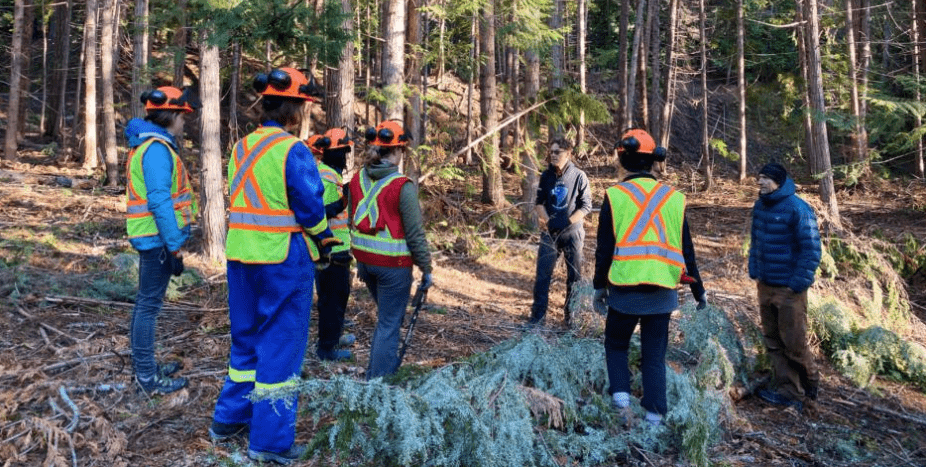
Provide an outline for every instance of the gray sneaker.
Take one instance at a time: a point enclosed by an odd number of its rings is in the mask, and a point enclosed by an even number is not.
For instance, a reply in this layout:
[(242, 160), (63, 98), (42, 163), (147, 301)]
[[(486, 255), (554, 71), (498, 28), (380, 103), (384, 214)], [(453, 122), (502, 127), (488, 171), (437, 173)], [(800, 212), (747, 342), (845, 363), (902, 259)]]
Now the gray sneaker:
[(166, 394), (174, 392), (184, 388), (188, 385), (188, 380), (182, 377), (178, 378), (169, 378), (158, 374), (150, 378), (143, 378), (136, 375), (136, 381), (140, 389), (149, 396), (155, 394)]
[(266, 451), (258, 451), (248, 448), (248, 457), (253, 460), (260, 462), (274, 462), (283, 465), (287, 465), (302, 458), (307, 451), (307, 446), (294, 445), (289, 449), (282, 453), (277, 453)]

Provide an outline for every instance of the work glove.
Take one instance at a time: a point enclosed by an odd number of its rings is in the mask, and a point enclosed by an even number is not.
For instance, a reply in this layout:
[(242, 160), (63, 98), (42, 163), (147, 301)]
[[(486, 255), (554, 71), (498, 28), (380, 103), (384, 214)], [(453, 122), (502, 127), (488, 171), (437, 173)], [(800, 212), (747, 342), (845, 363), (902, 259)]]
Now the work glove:
[(178, 253), (170, 255), (171, 267), (171, 274), (174, 276), (180, 276), (183, 272), (185, 268), (184, 265), (182, 256)]
[(608, 305), (608, 290), (604, 288), (594, 290), (593, 305), (595, 311), (602, 315), (607, 315), (609, 306)]
[(330, 259), (331, 264), (343, 266), (350, 266), (354, 258), (352, 256), (348, 251), (339, 251), (331, 254)]
[(419, 285), (419, 288), (426, 290), (430, 288), (433, 284), (433, 280), (432, 275), (431, 273), (424, 273), (422, 276), (421, 281)]

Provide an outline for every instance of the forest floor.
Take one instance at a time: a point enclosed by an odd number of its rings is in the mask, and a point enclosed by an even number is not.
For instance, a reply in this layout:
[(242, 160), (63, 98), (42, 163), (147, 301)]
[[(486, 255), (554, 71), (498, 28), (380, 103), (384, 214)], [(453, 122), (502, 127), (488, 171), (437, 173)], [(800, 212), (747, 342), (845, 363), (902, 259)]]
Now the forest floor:
[[(187, 267), (198, 270), (203, 280), (186, 283), (166, 304), (159, 321), (159, 359), (182, 359), (190, 386), (174, 394), (148, 398), (133, 387), (127, 329), (136, 285), (119, 272), (132, 251), (124, 235), (122, 190), (101, 188), (76, 169), (56, 168), (36, 154), (22, 163), (0, 165), (0, 464), (5, 466), (46, 465), (200, 466), (205, 465), (250, 465), (241, 447), (213, 446), (206, 431), (226, 372), (229, 343), (224, 264), (210, 264), (195, 253), (187, 254)], [(467, 182), (436, 181), (422, 190), (435, 256), (435, 284), (418, 324), (404, 364), (435, 368), (457, 361), (519, 335), (531, 305), (537, 234), (514, 240), (493, 239), (484, 220), (490, 211), (478, 202), (478, 175), (470, 174)], [(746, 392), (735, 398), (735, 419), (724, 424), (723, 438), (710, 453), (714, 464), (816, 466), (849, 465), (926, 465), (926, 395), (911, 386), (880, 379), (863, 391), (842, 376), (821, 356), (823, 379), (819, 400), (801, 414), (771, 406)], [(758, 321), (753, 282), (746, 275), (743, 247), (757, 188), (751, 181), (741, 185), (719, 177), (711, 193), (689, 194), (689, 214), (701, 269), (710, 302), (725, 312)], [(840, 192), (839, 203), (853, 233), (911, 234), (926, 239), (926, 187), (918, 181), (907, 186), (887, 185), (863, 192)], [(353, 363), (321, 364), (309, 351), (305, 371), (318, 378), (341, 374), (363, 377), (376, 312), (364, 287), (356, 278), (347, 316), (355, 325), (348, 330), (357, 335)], [(603, 317), (585, 313), (569, 332), (561, 324), (565, 274), (561, 262), (553, 284), (548, 329), (600, 339)], [(595, 206), (600, 205), (605, 187), (617, 181), (617, 171), (603, 159), (579, 161), (592, 180)], [(621, 462), (625, 465), (684, 465), (675, 449), (660, 453), (649, 452)], [(695, 192), (691, 167), (671, 167), (669, 181), (688, 193)], [(592, 272), (597, 215), (588, 216), (585, 276)], [(918, 317), (926, 317), (926, 287), (910, 291)], [(307, 442), (315, 429), (306, 416), (297, 425), (297, 441)], [(832, 449), (834, 437), (864, 455), (861, 460)], [(506, 178), (510, 199), (517, 199), (517, 182)], [(323, 459), (297, 465), (327, 465)], [(196, 238), (188, 251), (198, 251)]]

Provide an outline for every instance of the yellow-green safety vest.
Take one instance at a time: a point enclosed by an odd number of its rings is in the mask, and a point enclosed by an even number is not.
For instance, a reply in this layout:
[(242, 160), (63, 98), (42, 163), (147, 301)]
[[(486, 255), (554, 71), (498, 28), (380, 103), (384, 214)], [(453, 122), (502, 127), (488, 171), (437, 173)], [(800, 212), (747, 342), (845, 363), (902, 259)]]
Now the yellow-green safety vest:
[(300, 140), (278, 127), (259, 127), (236, 144), (229, 161), (228, 172), (230, 200), (229, 227), (226, 243), (226, 259), (249, 264), (279, 264), (286, 260), (289, 252), (291, 233), (302, 232), (313, 261), (317, 260), (319, 256), (314, 242), (309, 241), (305, 234), (317, 235), (328, 227), (324, 217), (317, 225), (304, 229), (297, 221), (288, 203), (285, 175), (285, 164), (290, 148)]
[(159, 231), (156, 224), (153, 213), (149, 210), (147, 196), (147, 189), (143, 171), (143, 158), (148, 148), (156, 141), (161, 142), (168, 150), (173, 161), (171, 191), (171, 196), (178, 229), (182, 229), (193, 222), (198, 208), (185, 167), (177, 152), (166, 141), (162, 141), (157, 137), (151, 137), (130, 152), (126, 165), (127, 182), (126, 191), (126, 212), (127, 232), (128, 238), (135, 238), (158, 235)]
[(637, 178), (614, 185), (607, 190), (612, 216), (614, 233), (616, 242), (608, 277), (611, 284), (618, 286), (630, 286), (648, 284), (674, 289), (679, 283), (685, 264), (682, 249), (682, 231), (684, 219), (685, 195), (650, 178)]
[[(317, 165), (321, 179), (324, 185), (323, 202), (326, 205), (333, 203), (342, 198), (342, 193), (341, 193), (343, 181), (342, 176), (329, 166), (319, 161)], [(332, 253), (336, 253), (350, 250), (350, 232), (348, 226), (348, 211), (345, 207), (336, 217), (328, 219), (328, 225), (335, 237), (342, 241), (344, 245), (338, 245), (332, 248)]]

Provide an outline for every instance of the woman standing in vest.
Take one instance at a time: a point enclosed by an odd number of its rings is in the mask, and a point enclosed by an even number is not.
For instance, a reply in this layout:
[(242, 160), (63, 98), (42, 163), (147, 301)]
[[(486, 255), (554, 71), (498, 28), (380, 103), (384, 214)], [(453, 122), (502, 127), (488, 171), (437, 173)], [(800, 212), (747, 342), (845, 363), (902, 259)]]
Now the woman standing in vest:
[(342, 192), (342, 174), (346, 166), (347, 155), (351, 150), (353, 143), (343, 129), (335, 128), (329, 130), (322, 135), (314, 135), (306, 142), (318, 160), (318, 170), (324, 186), (323, 201), (328, 222), (333, 234), (344, 243), (333, 248), (329, 265), (324, 269), (316, 271), (316, 292), (318, 296), (318, 342), (316, 353), (320, 360), (329, 361), (339, 361), (352, 359), (351, 351), (338, 347), (352, 345), (356, 339), (353, 334), (342, 335), (344, 324), (344, 317), (351, 290), (351, 266), (353, 258), (350, 253), (350, 241), (346, 205)]
[(697, 267), (694, 249), (685, 215), (685, 195), (657, 181), (650, 171), (654, 162), (666, 160), (665, 148), (657, 147), (651, 136), (643, 130), (631, 129), (622, 136), (617, 148), (621, 166), (630, 173), (622, 182), (608, 189), (600, 211), (594, 280), (596, 308), (608, 308), (604, 344), (610, 388), (614, 405), (623, 412), (626, 422), (630, 424), (630, 372), (628, 364), (629, 343), (635, 328), (639, 322), (641, 338), (642, 405), (648, 422), (658, 426), (667, 411), (665, 356), (668, 342), (668, 329), (671, 313), (678, 308), (677, 285), (688, 282), (698, 303), (697, 310), (703, 310), (707, 305), (705, 292)]
[(230, 198), (229, 228), (226, 247), (231, 343), (228, 376), (216, 404), (210, 435), (214, 441), (226, 440), (250, 429), (248, 455), (253, 460), (287, 464), (303, 456), (306, 447), (294, 445), (297, 401), (280, 399), (251, 402), (248, 397), (252, 391), (292, 387), (300, 376), (308, 335), (315, 267), (313, 262), (327, 255), (338, 242), (328, 227), (322, 201), (323, 188), (313, 157), (304, 143), (290, 133), (301, 125), (303, 111), (313, 89), (304, 74), (292, 68), (281, 68), (255, 77), (253, 88), (262, 95), (262, 126), (235, 144), (229, 161), (228, 174)]
[(401, 327), (409, 300), (413, 277), (412, 266), (416, 264), (422, 273), (421, 287), (428, 288), (432, 285), (430, 253), (423, 226), (417, 188), (409, 179), (399, 173), (398, 168), (410, 139), (397, 122), (386, 121), (367, 132), (366, 139), (370, 147), (368, 151), (369, 160), (350, 182), (348, 193), (349, 218), (352, 226), (351, 250), (358, 262), (358, 275), (366, 284), (377, 306), (377, 325), (373, 335), (367, 379), (394, 374), (400, 362), (397, 354)]
[(180, 247), (188, 240), (197, 209), (186, 169), (179, 156), (177, 139), (183, 135), (185, 114), (193, 111), (186, 94), (175, 88), (166, 86), (144, 92), (140, 97), (145, 106), (146, 114), (144, 120), (136, 118), (129, 121), (125, 130), (130, 150), (127, 162), (126, 175), (127, 233), (131, 244), (139, 253), (139, 288), (131, 317), (130, 334), (133, 368), (138, 386), (147, 393), (171, 393), (188, 385), (187, 378), (169, 378), (182, 368), (179, 361), (157, 364), (154, 355), (155, 327), (171, 275), (180, 275), (183, 269)]

